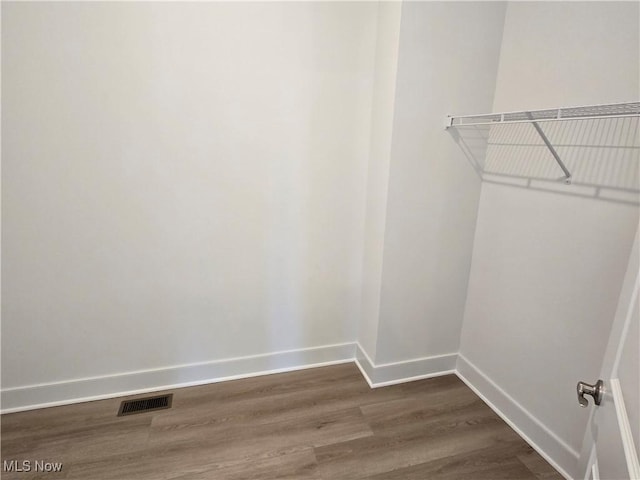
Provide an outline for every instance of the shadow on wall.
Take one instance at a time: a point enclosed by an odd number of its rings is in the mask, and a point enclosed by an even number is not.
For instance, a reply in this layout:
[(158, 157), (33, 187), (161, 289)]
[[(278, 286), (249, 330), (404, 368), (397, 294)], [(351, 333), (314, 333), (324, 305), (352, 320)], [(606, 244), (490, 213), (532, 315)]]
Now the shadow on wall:
[(541, 127), (572, 175), (572, 185), (565, 185), (563, 172), (531, 123), (525, 123), (479, 126), (459, 126), (448, 130), (471, 164), (483, 181), (493, 183), (627, 204), (640, 205), (640, 119), (636, 117), (624, 118), (560, 121), (540, 123)]

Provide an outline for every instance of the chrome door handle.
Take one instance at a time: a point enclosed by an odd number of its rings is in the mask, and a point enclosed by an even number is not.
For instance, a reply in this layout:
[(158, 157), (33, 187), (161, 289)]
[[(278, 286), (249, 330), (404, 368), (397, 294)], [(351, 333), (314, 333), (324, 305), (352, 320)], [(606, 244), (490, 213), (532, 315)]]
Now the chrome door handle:
[(581, 381), (577, 382), (577, 391), (578, 401), (581, 407), (588, 407), (588, 401), (585, 397), (585, 395), (589, 395), (593, 398), (595, 405), (600, 405), (601, 403), (604, 391), (604, 384), (602, 380), (598, 380), (595, 385), (591, 385)]

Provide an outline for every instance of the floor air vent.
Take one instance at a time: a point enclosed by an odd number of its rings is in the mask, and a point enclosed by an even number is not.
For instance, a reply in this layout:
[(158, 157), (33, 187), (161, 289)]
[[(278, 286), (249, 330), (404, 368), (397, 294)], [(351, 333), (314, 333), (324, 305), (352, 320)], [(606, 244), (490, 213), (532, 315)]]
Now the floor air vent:
[(173, 394), (168, 394), (166, 395), (142, 398), (132, 400), (124, 401), (121, 404), (118, 412), (118, 416), (130, 415), (150, 411), (170, 408), (172, 403), (172, 398)]

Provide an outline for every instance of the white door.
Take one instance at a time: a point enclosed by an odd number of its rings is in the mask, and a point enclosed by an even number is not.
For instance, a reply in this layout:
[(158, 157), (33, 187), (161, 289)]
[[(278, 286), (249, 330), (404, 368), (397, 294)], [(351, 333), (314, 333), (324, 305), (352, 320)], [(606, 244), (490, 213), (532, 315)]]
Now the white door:
[[(586, 430), (580, 460), (580, 468), (586, 480), (614, 480), (633, 479), (640, 480), (640, 467), (638, 462), (640, 441), (638, 437), (640, 428), (640, 364), (639, 355), (640, 343), (639, 330), (640, 316), (638, 303), (640, 295), (638, 237), (637, 232), (608, 344), (599, 378), (604, 382), (604, 390), (600, 406), (595, 406), (592, 397), (585, 396), (589, 401), (588, 408), (592, 409), (589, 423)], [(595, 384), (595, 379), (579, 379)]]

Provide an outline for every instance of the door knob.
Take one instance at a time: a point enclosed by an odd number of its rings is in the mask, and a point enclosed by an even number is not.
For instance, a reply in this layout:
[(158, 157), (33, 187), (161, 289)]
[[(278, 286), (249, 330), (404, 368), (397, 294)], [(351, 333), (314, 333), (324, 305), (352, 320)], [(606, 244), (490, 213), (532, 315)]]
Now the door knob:
[(585, 395), (589, 395), (593, 398), (595, 405), (600, 405), (603, 396), (604, 390), (604, 384), (602, 380), (598, 380), (595, 385), (591, 385), (581, 381), (577, 382), (577, 391), (578, 401), (581, 407), (588, 407), (588, 401), (585, 397)]

